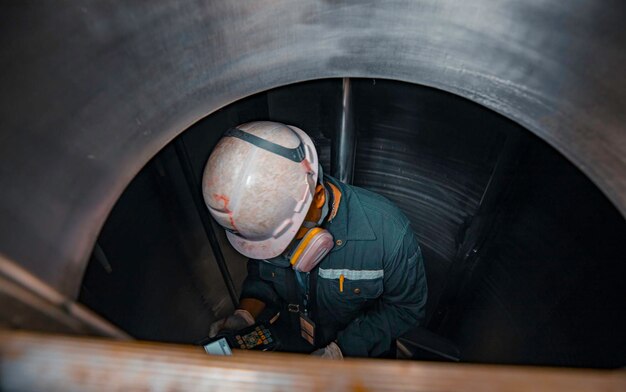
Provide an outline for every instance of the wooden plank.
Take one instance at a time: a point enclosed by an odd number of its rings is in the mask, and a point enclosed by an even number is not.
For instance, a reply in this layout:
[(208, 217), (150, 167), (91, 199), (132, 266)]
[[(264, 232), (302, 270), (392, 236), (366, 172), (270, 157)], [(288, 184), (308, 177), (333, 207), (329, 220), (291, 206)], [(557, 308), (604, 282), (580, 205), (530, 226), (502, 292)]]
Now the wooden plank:
[(544, 391), (557, 389), (571, 391), (626, 391), (626, 370), (609, 371), (597, 370), (433, 363), (406, 361), (355, 359), (340, 361), (326, 360), (303, 355), (236, 351), (233, 357), (209, 356), (199, 347), (132, 341), (114, 341), (105, 339), (48, 335), (0, 330), (0, 389), (19, 391), (43, 390), (50, 391), (111, 391), (115, 390), (176, 391), (198, 390), (233, 391), (436, 391), (450, 390), (469, 391), (505, 390), (510, 391)]

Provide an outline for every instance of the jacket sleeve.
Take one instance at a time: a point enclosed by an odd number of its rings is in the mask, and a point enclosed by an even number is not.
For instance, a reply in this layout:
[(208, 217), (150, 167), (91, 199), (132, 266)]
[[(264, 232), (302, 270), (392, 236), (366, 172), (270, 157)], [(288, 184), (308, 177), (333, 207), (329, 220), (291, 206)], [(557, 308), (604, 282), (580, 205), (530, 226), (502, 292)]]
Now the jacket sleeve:
[(247, 265), (248, 274), (243, 283), (240, 298), (254, 298), (262, 301), (267, 305), (274, 305), (279, 302), (279, 298), (271, 283), (266, 281), (261, 278), (260, 270), (262, 261), (253, 259), (249, 259)]
[(391, 257), (384, 261), (383, 294), (370, 309), (351, 322), (344, 330), (339, 332), (337, 342), (345, 356), (369, 356), (374, 357), (382, 355), (390, 349), (392, 342), (411, 328), (418, 326), (423, 321), (427, 296), (427, 285), (421, 252), (410, 226), (407, 224), (403, 234)]

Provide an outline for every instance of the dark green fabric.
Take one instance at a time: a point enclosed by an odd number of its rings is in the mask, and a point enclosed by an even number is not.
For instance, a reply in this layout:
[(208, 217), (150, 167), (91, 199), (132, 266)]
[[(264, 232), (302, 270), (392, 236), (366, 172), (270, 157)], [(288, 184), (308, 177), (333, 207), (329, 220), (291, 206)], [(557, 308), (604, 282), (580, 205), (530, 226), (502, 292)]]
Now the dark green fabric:
[[(320, 273), (317, 280), (316, 313), (312, 315), (317, 325), (318, 345), (323, 346), (336, 339), (345, 356), (379, 356), (388, 351), (393, 341), (409, 329), (420, 325), (424, 317), (424, 310), (427, 297), (427, 286), (421, 252), (408, 220), (400, 210), (384, 197), (360, 188), (339, 183), (331, 177), (324, 177), (341, 189), (342, 197), (337, 215), (325, 228), (332, 233), (335, 240), (335, 247), (319, 266)], [(287, 296), (284, 273), (294, 273), (292, 269), (275, 266), (264, 261), (248, 260), (248, 275), (243, 285), (241, 298), (257, 298), (276, 308), (282, 308)], [(328, 277), (346, 271), (343, 292), (339, 290), (339, 279)], [(299, 330), (292, 333), (299, 335)]]

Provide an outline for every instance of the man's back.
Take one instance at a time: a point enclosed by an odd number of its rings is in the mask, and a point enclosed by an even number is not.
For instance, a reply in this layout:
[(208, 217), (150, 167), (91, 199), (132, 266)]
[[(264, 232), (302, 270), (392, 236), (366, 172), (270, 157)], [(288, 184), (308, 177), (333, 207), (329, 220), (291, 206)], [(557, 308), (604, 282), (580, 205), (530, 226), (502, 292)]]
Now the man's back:
[[(342, 195), (337, 214), (325, 227), (335, 238), (335, 247), (312, 274), (316, 274), (314, 296), (314, 303), (312, 317), (317, 326), (316, 339), (317, 346), (323, 346), (336, 339), (344, 354), (355, 356), (379, 356), (388, 350), (393, 340), (410, 328), (419, 325), (423, 317), (427, 290), (421, 254), (408, 220), (396, 206), (384, 197), (360, 188), (343, 184), (330, 177), (324, 177), (339, 189)], [(242, 297), (259, 295), (259, 291), (263, 291), (263, 300), (286, 301), (289, 297), (289, 286), (286, 274), (294, 274), (293, 270), (276, 266), (263, 261), (251, 260), (248, 278), (244, 284)], [(273, 299), (267, 298), (269, 291), (267, 285), (277, 294)]]

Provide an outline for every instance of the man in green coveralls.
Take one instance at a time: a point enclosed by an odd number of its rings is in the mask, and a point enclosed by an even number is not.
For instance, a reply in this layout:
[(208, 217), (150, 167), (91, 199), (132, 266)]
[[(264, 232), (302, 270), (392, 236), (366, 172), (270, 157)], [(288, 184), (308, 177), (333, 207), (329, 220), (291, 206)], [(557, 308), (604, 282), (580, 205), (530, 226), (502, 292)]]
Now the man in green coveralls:
[(389, 356), (396, 338), (422, 322), (427, 295), (427, 287), (421, 252), (406, 216), (386, 198), (366, 190), (341, 183), (332, 177), (322, 174), (313, 142), (301, 129), (279, 123), (264, 121), (244, 124), (227, 131), (209, 158), (203, 175), (203, 193), (206, 204), (212, 215), (225, 230), (229, 241), (237, 251), (248, 257), (248, 275), (243, 285), (239, 307), (232, 315), (211, 324), (210, 336), (222, 330), (238, 330), (253, 324), (267, 315), (280, 313), (276, 327), (285, 351), (308, 352), (324, 357), (339, 359), (344, 356), (373, 357)]

